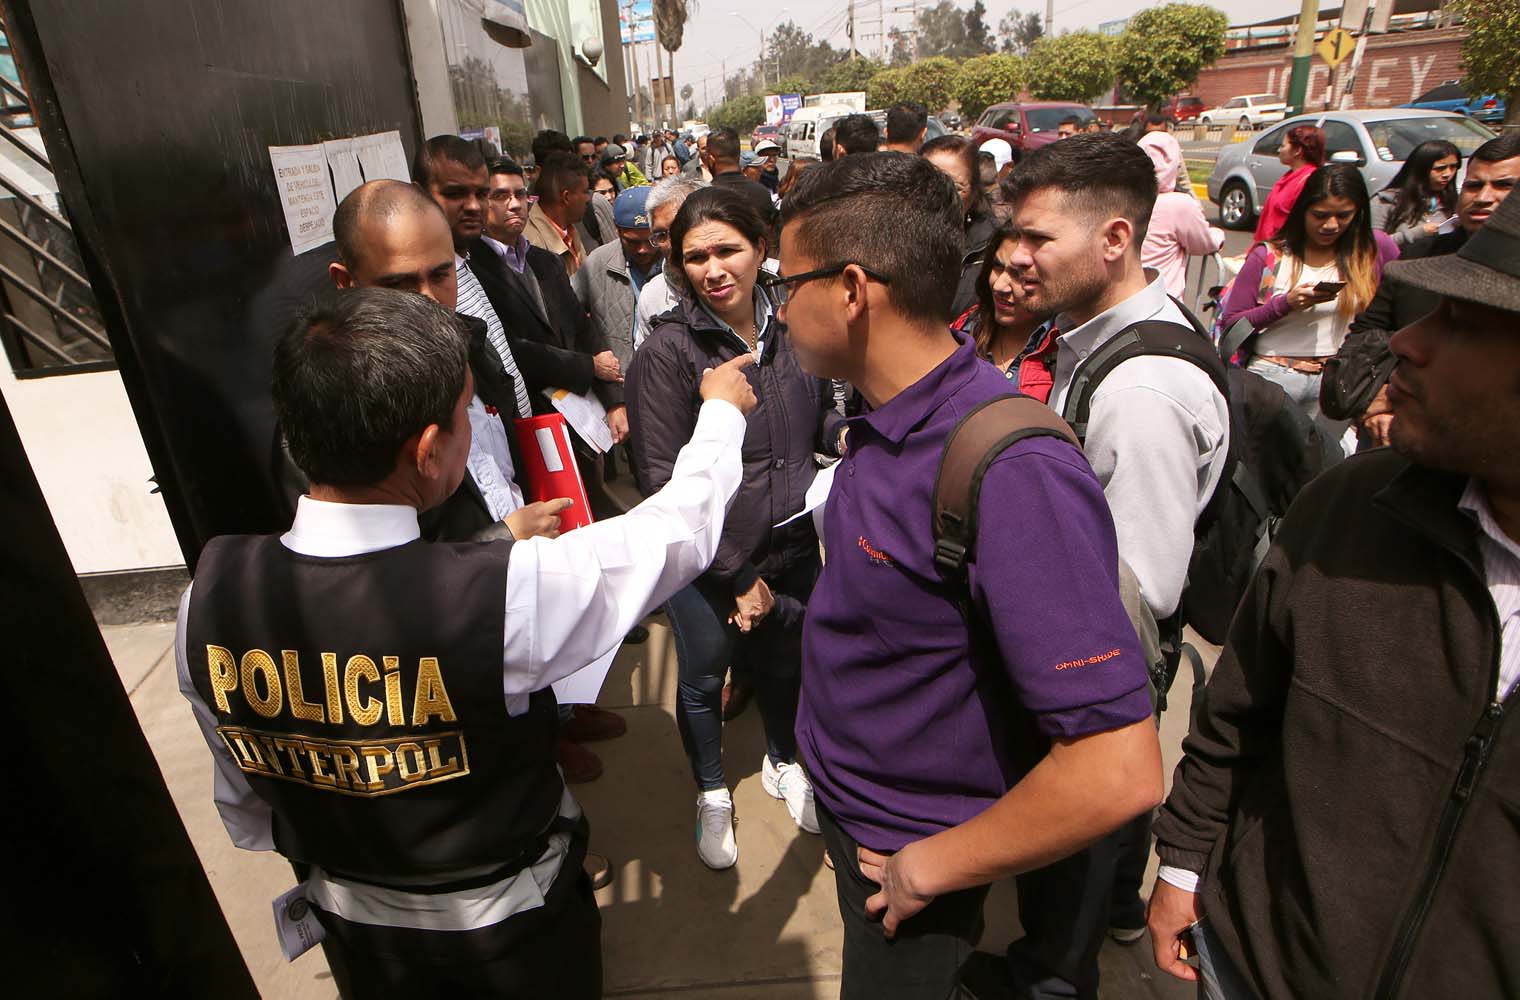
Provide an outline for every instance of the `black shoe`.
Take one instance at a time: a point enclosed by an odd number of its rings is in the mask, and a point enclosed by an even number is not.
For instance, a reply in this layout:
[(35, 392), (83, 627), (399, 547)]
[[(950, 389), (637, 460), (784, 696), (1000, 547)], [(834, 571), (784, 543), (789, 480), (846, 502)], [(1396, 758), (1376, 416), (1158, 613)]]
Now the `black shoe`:
[(962, 1000), (1016, 1000), (1012, 981), (1005, 958), (1001, 955), (983, 951), (973, 951), (960, 968), (958, 997)]
[(646, 642), (649, 638), (650, 634), (647, 628), (641, 625), (636, 625), (626, 634), (624, 642), (627, 644), (641, 644)]

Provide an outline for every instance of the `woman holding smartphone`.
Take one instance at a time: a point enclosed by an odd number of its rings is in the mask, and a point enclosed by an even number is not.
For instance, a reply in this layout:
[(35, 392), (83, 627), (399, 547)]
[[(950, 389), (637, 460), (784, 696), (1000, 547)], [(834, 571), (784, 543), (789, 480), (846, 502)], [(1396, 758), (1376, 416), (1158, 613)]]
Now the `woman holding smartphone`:
[(1455, 215), (1458, 195), (1456, 180), (1461, 164), (1461, 153), (1454, 144), (1443, 140), (1429, 140), (1416, 147), (1387, 187), (1375, 196), (1371, 207), (1374, 230), (1387, 231), (1401, 248), (1438, 232), (1442, 224)]
[(705, 573), (670, 599), (666, 609), (674, 636), (678, 667), (677, 724), (697, 788), (696, 847), (701, 861), (713, 870), (731, 867), (738, 859), (732, 796), (723, 769), (721, 691), (728, 666), (753, 680), (767, 746), (759, 768), (764, 792), (784, 802), (794, 822), (807, 833), (819, 833), (809, 780), (796, 760), (795, 726), (799, 692), (803, 612), (821, 565), (811, 517), (795, 518), (817, 471), (815, 452), (837, 454), (845, 419), (833, 410), (829, 384), (802, 371), (778, 314), (786, 285), (760, 271), (769, 251), (767, 225), (747, 199), (729, 187), (712, 186), (689, 195), (670, 228), (670, 262), (664, 274), (683, 292), (676, 307), (657, 318), (629, 368), (626, 385), (636, 479), (647, 496), (669, 481), (678, 452), (692, 434), (702, 402), (697, 390), (704, 372), (747, 352), (756, 359), (748, 373), (759, 403), (749, 415), (742, 447), (743, 479), (729, 509), (715, 558)]
[(1334, 440), (1343, 437), (1347, 423), (1327, 420), (1319, 410), (1319, 385), (1324, 365), (1339, 350), (1353, 318), (1373, 300), (1385, 264), (1400, 254), (1391, 236), (1372, 229), (1367, 188), (1358, 168), (1347, 163), (1322, 166), (1310, 175), (1274, 241), (1254, 245), (1221, 308), (1224, 330), (1244, 318), (1255, 332), (1250, 344), (1249, 369), (1280, 385), (1291, 399)]

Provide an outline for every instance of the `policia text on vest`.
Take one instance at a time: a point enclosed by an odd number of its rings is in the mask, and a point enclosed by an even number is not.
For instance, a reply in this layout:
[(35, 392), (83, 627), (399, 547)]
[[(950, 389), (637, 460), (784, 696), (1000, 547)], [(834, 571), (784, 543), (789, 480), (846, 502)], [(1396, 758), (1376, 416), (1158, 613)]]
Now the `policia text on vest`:
[(343, 724), (346, 716), (359, 726), (393, 729), (408, 726), (426, 730), (418, 735), (358, 740), (350, 738), (318, 739), (313, 736), (220, 724), (216, 730), (243, 772), (300, 783), (310, 788), (360, 796), (378, 796), (469, 774), (467, 745), (461, 731), (437, 732), (435, 723), (457, 722), (438, 657), (420, 657), (410, 700), (404, 696), (399, 656), (374, 657), (361, 653), (348, 656), (341, 670), (337, 652), (320, 653), (324, 698), (320, 703), (306, 700), (298, 651), (281, 650), (279, 664), (267, 650), (250, 649), (237, 656), (224, 646), (206, 644), (206, 663), (215, 711), (230, 715), (230, 699), (241, 698), (257, 715), (276, 721), (284, 715), (311, 723)]

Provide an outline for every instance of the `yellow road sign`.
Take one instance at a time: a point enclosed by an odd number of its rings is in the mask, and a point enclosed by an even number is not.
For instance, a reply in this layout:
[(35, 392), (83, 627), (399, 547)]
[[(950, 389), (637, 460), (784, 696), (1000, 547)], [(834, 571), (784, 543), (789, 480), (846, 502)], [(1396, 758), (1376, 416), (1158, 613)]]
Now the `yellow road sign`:
[(1351, 55), (1355, 46), (1355, 40), (1351, 33), (1342, 28), (1337, 28), (1324, 36), (1315, 49), (1328, 65), (1334, 68), (1342, 61)]

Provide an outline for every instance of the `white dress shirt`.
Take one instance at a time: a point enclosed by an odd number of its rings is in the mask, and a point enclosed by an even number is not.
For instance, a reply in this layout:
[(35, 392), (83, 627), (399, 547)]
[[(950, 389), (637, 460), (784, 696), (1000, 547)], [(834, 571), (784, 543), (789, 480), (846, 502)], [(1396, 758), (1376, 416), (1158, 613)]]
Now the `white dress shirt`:
[[(1145, 602), (1158, 621), (1171, 616), (1179, 604), (1194, 543), (1193, 526), (1212, 496), (1227, 458), (1229, 419), (1227, 403), (1206, 373), (1189, 361), (1165, 357), (1139, 357), (1123, 363), (1108, 374), (1093, 395), (1084, 452), (1103, 488), (1114, 518), (1119, 554), (1138, 579)], [(1129, 325), (1151, 319), (1191, 325), (1168, 295), (1163, 279), (1159, 277), (1140, 292), (1084, 324), (1070, 329), (1065, 315), (1057, 317), (1058, 347), (1050, 401), (1057, 413), (1063, 410), (1073, 374), (1082, 361)]]
[(500, 521), (524, 505), (524, 496), (514, 478), (514, 466), (503, 418), (486, 406), (478, 396), (473, 396), (466, 410), (471, 424), (472, 435), (466, 469), (485, 500), (493, 520)]
[[(586, 526), (553, 539), (537, 537), (515, 542), (508, 558), (503, 627), (503, 695), (509, 715), (526, 712), (530, 695), (605, 655), (649, 612), (703, 572), (715, 555), (726, 512), (742, 478), (739, 456), (746, 425), (744, 416), (728, 402), (704, 402), (691, 439), (679, 452), (669, 483), (626, 514)], [(568, 846), (568, 838), (557, 834), (538, 863), (491, 886), (455, 893), (421, 895), (339, 879), (316, 868), (308, 883), (312, 900), (350, 919), (394, 926), (452, 930), (489, 925), (521, 909), (542, 905), (542, 891), (552, 882)], [(335, 558), (396, 547), (420, 537), (416, 509), (404, 506), (329, 503), (302, 496), (292, 527), (280, 539), (289, 550), (309, 556)], [(274, 850), (270, 807), (252, 789), (216, 732), (217, 717), (201, 699), (191, 678), (185, 631), (193, 582), (181, 600), (175, 646), (178, 682), (211, 749), (214, 766), (214, 802), (234, 844), (248, 850)], [(581, 811), (567, 790), (560, 814), (575, 819)]]

